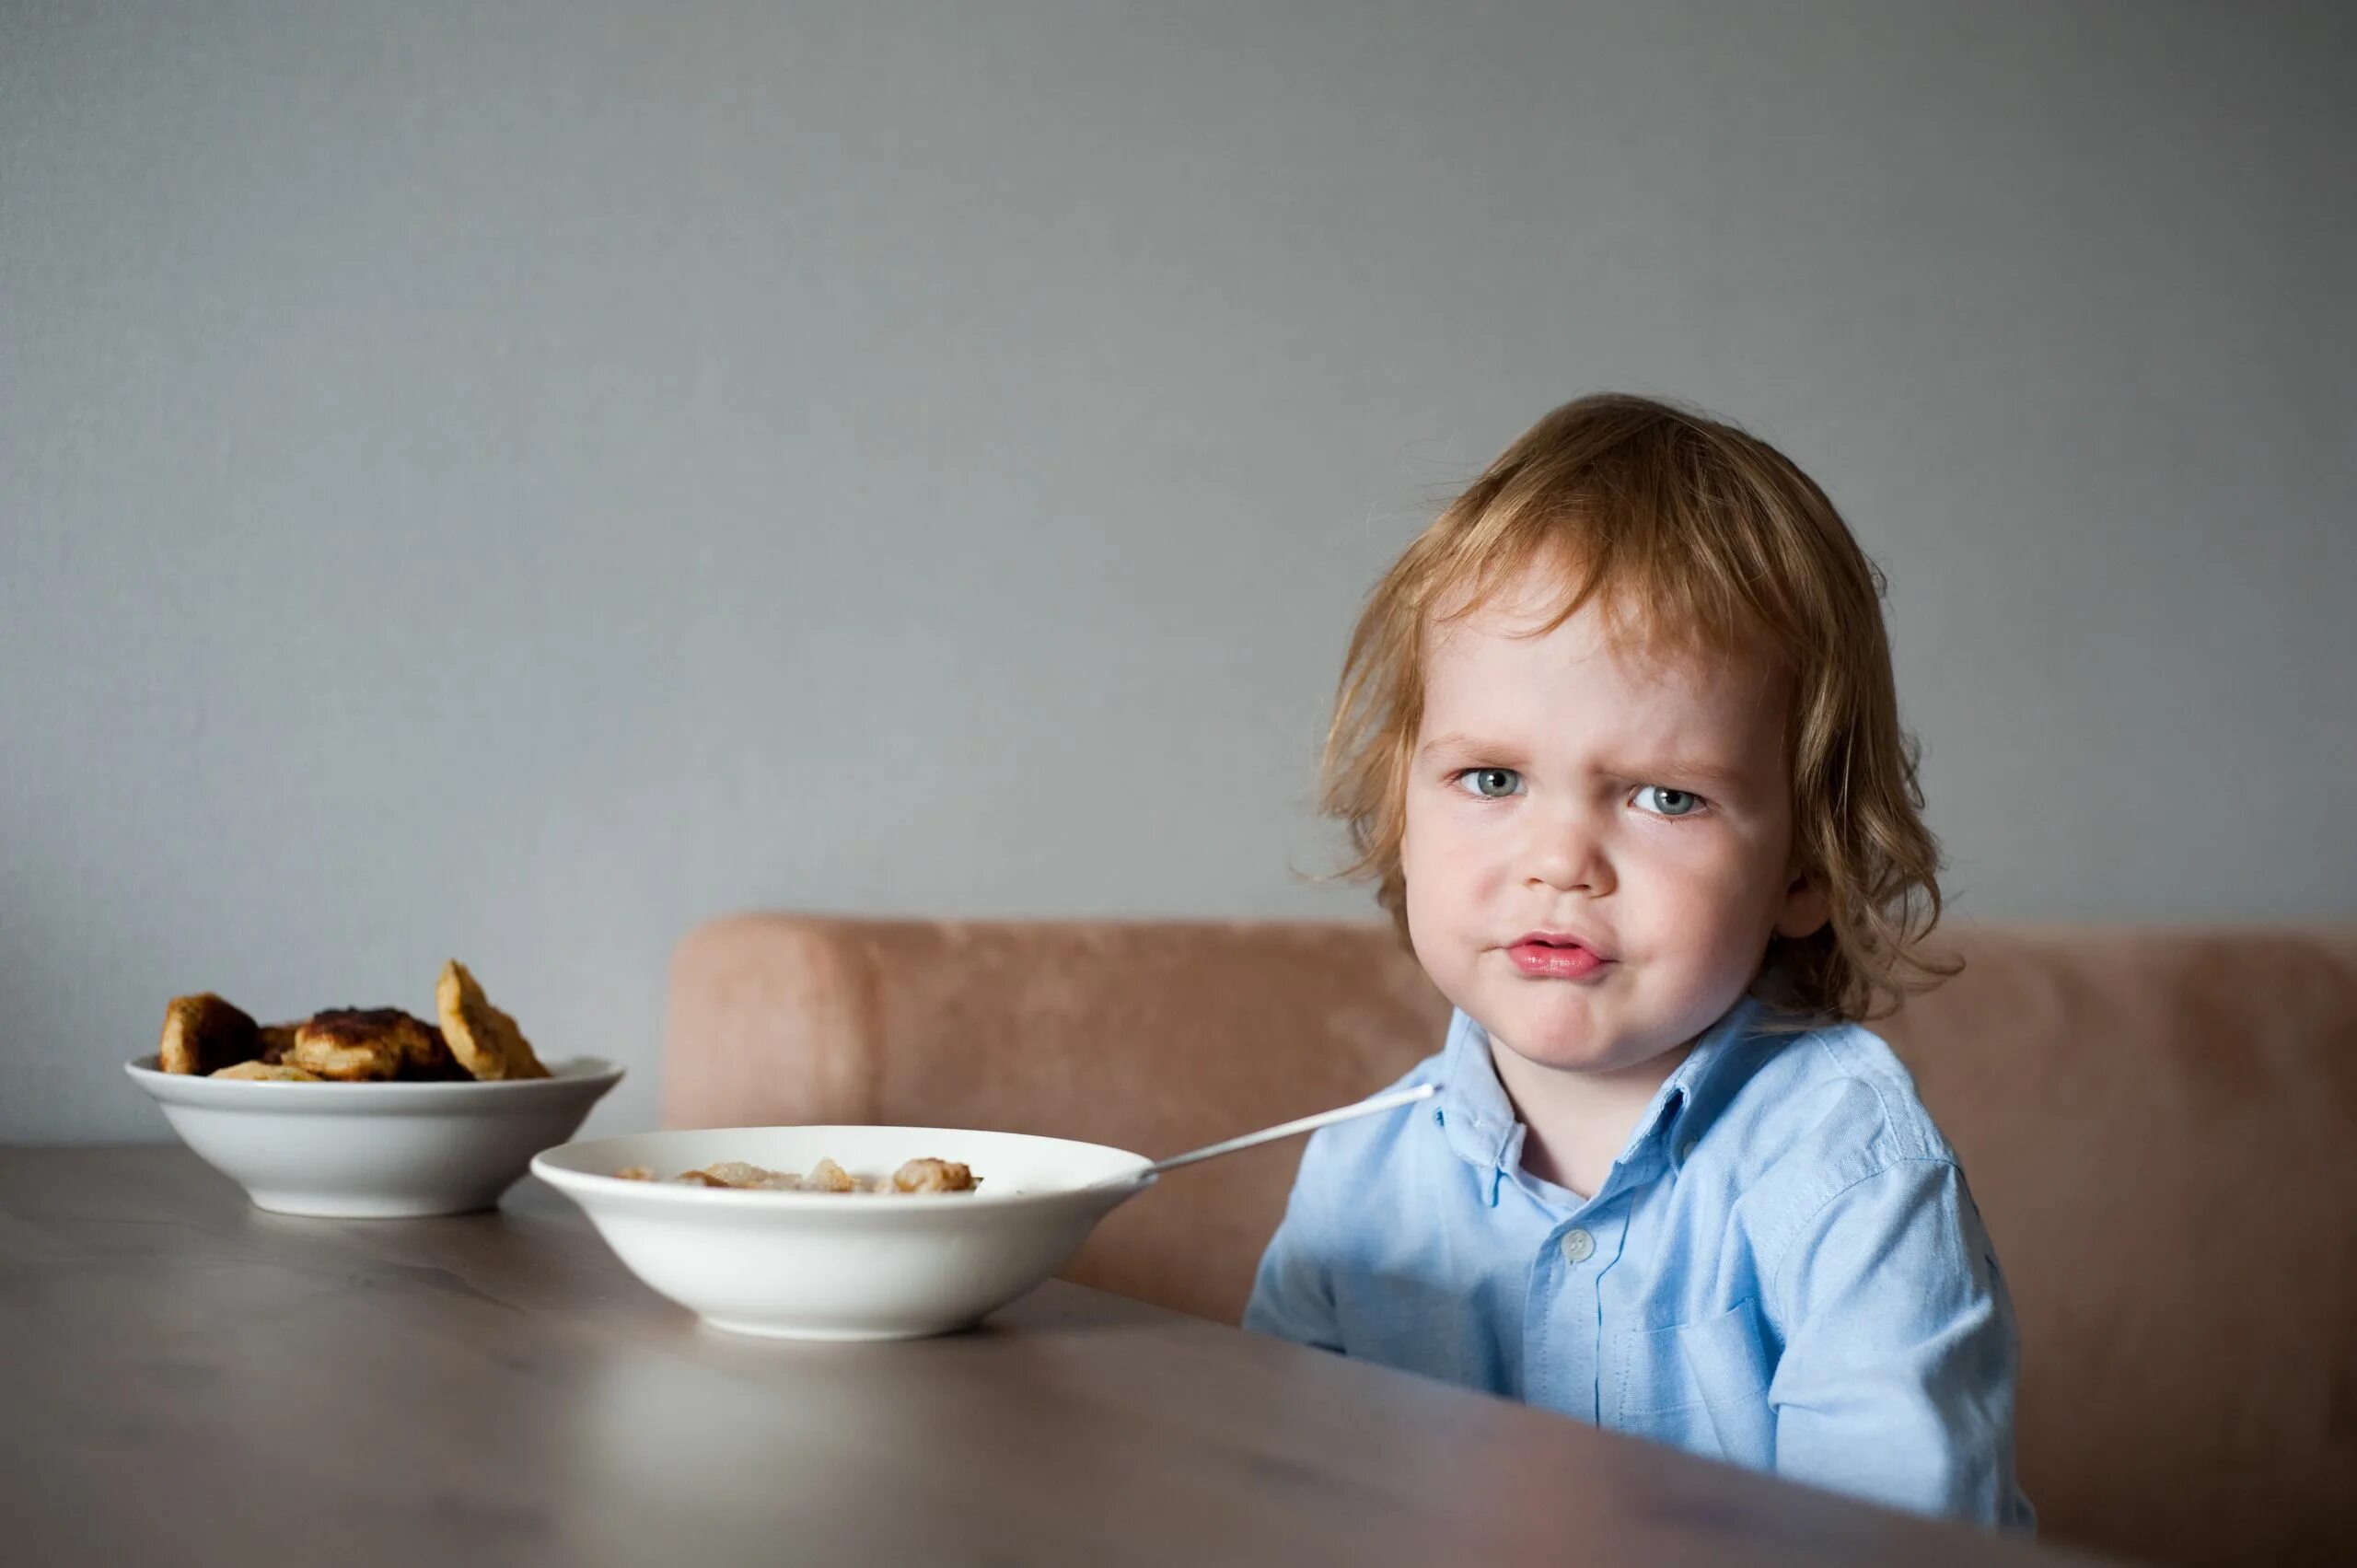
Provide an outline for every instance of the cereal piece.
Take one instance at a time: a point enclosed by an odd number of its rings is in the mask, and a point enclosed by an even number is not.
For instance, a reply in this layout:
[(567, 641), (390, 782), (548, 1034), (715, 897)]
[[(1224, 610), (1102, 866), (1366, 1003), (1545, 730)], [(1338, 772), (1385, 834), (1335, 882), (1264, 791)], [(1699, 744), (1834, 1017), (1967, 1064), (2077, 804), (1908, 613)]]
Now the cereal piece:
[[(967, 1165), (930, 1157), (909, 1160), (893, 1176), (861, 1179), (830, 1157), (821, 1157), (805, 1178), (741, 1161), (714, 1162), (704, 1168), (686, 1171), (672, 1179), (676, 1182), (741, 1191), (800, 1191), (826, 1193), (928, 1193), (974, 1191), (981, 1182)], [(631, 1167), (616, 1174), (640, 1179), (652, 1179), (642, 1167)]]
[(637, 1181), (651, 1181), (655, 1179), (652, 1170), (647, 1167), (633, 1165), (621, 1167), (613, 1174), (620, 1179)]
[(413, 1053), (424, 1050), (424, 1024), (416, 1018), (396, 1008), (354, 1009), (328, 1009), (313, 1016), (298, 1028), (295, 1042), (286, 1051), (283, 1062), (327, 1079), (352, 1082), (390, 1080)]
[(436, 986), (436, 1006), (448, 1051), (471, 1077), (486, 1081), (549, 1077), (549, 1074), (511, 1016), (490, 1004), (480, 985), (463, 965), (454, 959), (447, 962)]
[(905, 1193), (932, 1193), (972, 1191), (977, 1184), (968, 1165), (922, 1156), (906, 1162), (894, 1174), (891, 1184), (898, 1191)]
[(848, 1172), (830, 1157), (822, 1156), (803, 1181), (803, 1190), (829, 1192), (850, 1192), (857, 1190), (857, 1184)]
[(743, 1161), (715, 1162), (705, 1167), (682, 1172), (674, 1181), (699, 1183), (709, 1187), (737, 1190), (753, 1190), (761, 1187), (774, 1173)]
[(774, 1171), (747, 1162), (728, 1161), (714, 1163), (701, 1169), (685, 1172), (674, 1180), (692, 1180), (707, 1186), (744, 1191), (783, 1191), (798, 1189), (802, 1184), (801, 1179), (792, 1173)]
[(184, 1074), (212, 1074), (217, 1069), (260, 1057), (263, 1045), (255, 1019), (216, 995), (210, 993), (175, 998), (168, 1003), (159, 1044), (158, 1062), (163, 1072)]
[(763, 1167), (742, 1161), (714, 1162), (702, 1169), (703, 1173), (718, 1184), (731, 1188), (749, 1189), (761, 1187), (772, 1173)]
[(323, 1082), (319, 1075), (297, 1066), (252, 1060), (216, 1070), (208, 1075), (214, 1078), (261, 1082)]

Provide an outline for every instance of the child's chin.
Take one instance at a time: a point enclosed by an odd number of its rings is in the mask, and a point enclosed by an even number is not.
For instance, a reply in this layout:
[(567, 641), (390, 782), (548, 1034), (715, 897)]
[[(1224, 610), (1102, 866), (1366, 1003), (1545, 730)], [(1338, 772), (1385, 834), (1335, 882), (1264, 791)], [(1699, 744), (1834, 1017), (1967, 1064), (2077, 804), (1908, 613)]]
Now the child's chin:
[(1614, 1070), (1631, 1063), (1617, 1059), (1610, 1041), (1538, 1040), (1527, 1044), (1521, 1040), (1508, 1040), (1507, 1048), (1534, 1065), (1555, 1071), (1576, 1073), (1592, 1073)]
[(1505, 1017), (1492, 1032), (1493, 1038), (1532, 1064), (1565, 1071), (1593, 1071), (1609, 1063), (1618, 1041), (1610, 1031), (1599, 1028), (1591, 1020), (1527, 1016)]
[(1620, 1071), (1659, 1052), (1646, 1044), (1626, 1038), (1624, 1033), (1588, 1016), (1550, 1016), (1552, 1009), (1502, 1019), (1500, 1028), (1492, 1029), (1492, 1038), (1531, 1064), (1562, 1072), (1590, 1073)]

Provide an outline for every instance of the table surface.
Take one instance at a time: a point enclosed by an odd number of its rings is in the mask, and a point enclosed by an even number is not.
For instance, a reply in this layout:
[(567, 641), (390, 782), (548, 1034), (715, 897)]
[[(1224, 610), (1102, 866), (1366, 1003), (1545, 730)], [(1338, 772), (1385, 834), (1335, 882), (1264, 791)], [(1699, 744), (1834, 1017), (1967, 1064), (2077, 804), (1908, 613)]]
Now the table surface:
[(271, 1215), (180, 1146), (0, 1149), (0, 1511), (10, 1562), (543, 1562), (573, 1564), (748, 1561), (912, 1563), (1584, 1562), (1973, 1564), (2067, 1561), (2053, 1550), (1869, 1508), (1483, 1396), (1053, 1281), (967, 1334), (896, 1344), (828, 1345), (741, 1339), (710, 1330), (630, 1276), (568, 1202), (528, 1177), (495, 1213), (424, 1221), (333, 1221)]

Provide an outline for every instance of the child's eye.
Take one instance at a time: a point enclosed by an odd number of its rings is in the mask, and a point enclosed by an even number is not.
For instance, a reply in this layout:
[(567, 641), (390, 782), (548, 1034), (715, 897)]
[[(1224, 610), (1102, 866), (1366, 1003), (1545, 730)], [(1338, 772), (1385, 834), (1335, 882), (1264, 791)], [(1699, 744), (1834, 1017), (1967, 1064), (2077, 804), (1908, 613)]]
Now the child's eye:
[(1699, 811), (1705, 805), (1701, 796), (1689, 792), (1660, 786), (1648, 785), (1638, 788), (1631, 800), (1640, 809), (1668, 818), (1683, 817)]
[(1522, 786), (1521, 775), (1515, 770), (1500, 768), (1480, 768), (1461, 771), (1455, 779), (1459, 786), (1484, 798), (1499, 798), (1520, 793)]

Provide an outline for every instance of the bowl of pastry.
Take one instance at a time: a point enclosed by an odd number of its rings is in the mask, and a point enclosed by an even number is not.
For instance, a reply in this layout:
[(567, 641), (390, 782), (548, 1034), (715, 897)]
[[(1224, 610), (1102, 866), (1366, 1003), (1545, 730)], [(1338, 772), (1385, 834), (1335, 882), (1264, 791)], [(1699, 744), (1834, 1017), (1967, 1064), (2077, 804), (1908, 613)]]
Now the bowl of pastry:
[(526, 1170), (534, 1154), (573, 1137), (595, 1103), (621, 1078), (622, 1068), (594, 1057), (543, 1063), (514, 1018), (493, 1005), (466, 967), (452, 959), (438, 977), (432, 1020), (392, 1007), (328, 1009), (298, 1020), (265, 1025), (213, 993), (179, 997), (168, 1003), (157, 1051), (126, 1064), (131, 1079), (157, 1102), (170, 1126), (193, 1152), (243, 1187), (257, 1207), (283, 1214), (341, 1217), (410, 1217), (489, 1209)]
[(576, 1202), (621, 1262), (654, 1290), (691, 1309), (711, 1328), (765, 1337), (837, 1341), (908, 1339), (964, 1329), (1037, 1285), (1071, 1259), (1100, 1217), (1149, 1184), (1146, 1158), (1120, 1149), (1044, 1136), (972, 1130), (850, 1125), (737, 1128), (657, 1132), (571, 1143), (538, 1155), (530, 1169)]

